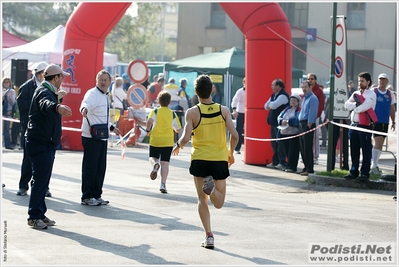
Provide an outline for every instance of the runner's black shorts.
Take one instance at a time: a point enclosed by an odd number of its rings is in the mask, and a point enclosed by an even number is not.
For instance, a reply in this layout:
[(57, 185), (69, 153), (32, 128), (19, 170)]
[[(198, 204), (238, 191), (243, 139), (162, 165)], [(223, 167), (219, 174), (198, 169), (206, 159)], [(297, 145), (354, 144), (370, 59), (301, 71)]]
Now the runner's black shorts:
[(216, 161), (196, 160), (192, 160), (190, 166), (189, 171), (191, 175), (198, 177), (205, 177), (210, 175), (211, 176), (216, 180), (222, 180), (226, 179), (230, 175), (228, 167), (228, 162), (226, 161)]
[[(381, 123), (376, 123), (373, 130), (375, 131), (384, 132), (382, 133), (387, 133), (389, 128), (389, 124)], [(387, 136), (383, 135), (382, 135), (374, 133), (373, 136), (376, 137), (381, 136), (385, 138)]]
[(160, 147), (150, 146), (149, 153), (149, 157), (153, 157), (162, 161), (164, 161), (169, 162), (171, 157), (172, 149), (173, 151), (173, 146), (169, 147)]

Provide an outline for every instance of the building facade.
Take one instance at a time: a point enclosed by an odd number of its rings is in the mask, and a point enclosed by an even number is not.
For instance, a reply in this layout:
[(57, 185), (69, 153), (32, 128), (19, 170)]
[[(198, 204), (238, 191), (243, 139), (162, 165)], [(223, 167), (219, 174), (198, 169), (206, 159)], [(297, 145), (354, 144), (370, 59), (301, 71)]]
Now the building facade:
[[(377, 83), (378, 74), (383, 72), (388, 74), (390, 82), (396, 90), (397, 80), (395, 72), (397, 65), (397, 2), (381, 2), (349, 3), (337, 2), (337, 15), (346, 16), (347, 34), (347, 58), (346, 71), (348, 80), (356, 80), (358, 72), (367, 71), (372, 75), (373, 82)], [(312, 72), (317, 74), (319, 83), (326, 86), (329, 80), (330, 72), (331, 51), (333, 3), (314, 3), (310, 2), (290, 3), (279, 3), (286, 15), (291, 26), (292, 44), (292, 66), (303, 70), (304, 74)], [(224, 11), (218, 3), (179, 3), (177, 47), (177, 59), (183, 58), (199, 54), (235, 47), (245, 49), (245, 37)], [(307, 31), (314, 33), (315, 38), (307, 38)]]

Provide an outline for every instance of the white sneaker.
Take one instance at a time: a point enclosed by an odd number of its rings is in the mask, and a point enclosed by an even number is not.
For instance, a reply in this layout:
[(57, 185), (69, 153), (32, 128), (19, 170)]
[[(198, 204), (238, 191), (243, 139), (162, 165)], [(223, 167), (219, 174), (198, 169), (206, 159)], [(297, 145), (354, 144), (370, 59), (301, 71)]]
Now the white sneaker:
[(159, 190), (163, 193), (167, 193), (167, 191), (165, 183), (162, 183), (161, 181), (161, 185)]
[(281, 170), (285, 170), (285, 166), (281, 165), (283, 164), (279, 164), (275, 166), (275, 168)]
[(370, 173), (377, 175), (381, 175), (382, 173), (382, 172), (379, 168), (378, 166), (374, 168), (371, 168)]
[(81, 202), (82, 205), (97, 206), (101, 205), (101, 202), (97, 201), (95, 198), (91, 198), (89, 199), (83, 199)]
[(105, 200), (100, 197), (100, 198), (95, 199), (101, 204), (99, 205), (105, 205), (109, 204), (109, 201), (107, 200)]
[(212, 176), (207, 176), (203, 178), (204, 182), (204, 183), (202, 187), (203, 192), (208, 195), (212, 194), (215, 189), (215, 184)]
[(314, 165), (319, 165), (319, 163), (318, 159), (315, 159), (314, 161)]
[(278, 165), (275, 165), (272, 163), (268, 164), (265, 166), (268, 168), (276, 168), (274, 167)]
[(153, 167), (153, 169), (150, 174), (150, 176), (151, 180), (155, 180), (157, 177), (157, 171), (159, 170), (160, 166), (160, 164), (159, 163), (155, 163)]
[(203, 242), (201, 244), (202, 247), (212, 249), (214, 248), (214, 237), (212, 236), (207, 236)]

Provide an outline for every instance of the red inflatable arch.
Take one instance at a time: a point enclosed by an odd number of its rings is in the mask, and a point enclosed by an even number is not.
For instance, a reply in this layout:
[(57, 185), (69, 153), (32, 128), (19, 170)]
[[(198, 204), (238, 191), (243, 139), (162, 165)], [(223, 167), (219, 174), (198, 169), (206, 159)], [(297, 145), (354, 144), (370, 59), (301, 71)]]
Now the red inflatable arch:
[[(263, 109), (264, 104), (272, 93), (270, 85), (275, 78), (281, 78), (290, 92), (291, 87), (292, 71), (291, 35), (289, 23), (283, 11), (277, 3), (220, 3), (222, 7), (242, 32), (245, 36), (246, 48), (246, 72), (247, 90), (246, 94), (245, 129), (245, 136), (259, 140), (245, 139), (245, 145), (244, 162), (248, 164), (263, 165), (270, 162), (273, 154), (270, 142), (265, 142), (260, 139), (270, 138), (270, 127), (266, 124), (267, 112)], [(86, 91), (94, 86), (96, 73), (102, 69), (102, 62), (104, 47), (104, 41), (107, 35), (123, 15), (131, 3), (81, 3), (69, 19), (66, 25), (64, 46), (63, 69), (73, 71), (73, 75), (64, 78), (63, 87), (69, 88), (70, 92), (64, 101), (72, 108), (74, 113), (72, 117), (63, 119), (63, 125), (69, 127), (80, 128), (82, 118), (78, 109)], [(70, 150), (82, 150), (80, 132), (69, 131), (64, 130), (62, 138), (62, 148)]]
[[(269, 98), (272, 93), (271, 86), (272, 81), (277, 78), (281, 78), (284, 82), (289, 94), (290, 93), (292, 82), (292, 51), (291, 45), (282, 39), (281, 37), (291, 42), (291, 32), (289, 23), (281, 7), (276, 3), (219, 3), (222, 7), (245, 36), (246, 52), (246, 83), (247, 87), (246, 94), (245, 127), (245, 137), (260, 139), (270, 138), (270, 128), (266, 121), (268, 112), (264, 108), (264, 104)], [(245, 139), (245, 145), (244, 162), (248, 164), (262, 165), (271, 163), (273, 152), (270, 142), (247, 139)]]
[[(115, 2), (107, 3), (81, 2), (73, 13), (66, 24), (63, 56), (62, 63), (62, 68), (72, 75), (64, 77), (62, 85), (69, 93), (65, 98), (63, 103), (71, 107), (73, 114), (71, 117), (63, 117), (63, 126), (80, 129), (81, 127), (82, 116), (79, 111), (80, 104), (86, 91), (94, 87), (96, 74), (103, 68), (103, 58), (105, 38), (118, 22), (132, 2), (120, 3)], [(62, 149), (69, 150), (83, 150), (81, 142), (81, 131), (63, 130), (61, 141)]]

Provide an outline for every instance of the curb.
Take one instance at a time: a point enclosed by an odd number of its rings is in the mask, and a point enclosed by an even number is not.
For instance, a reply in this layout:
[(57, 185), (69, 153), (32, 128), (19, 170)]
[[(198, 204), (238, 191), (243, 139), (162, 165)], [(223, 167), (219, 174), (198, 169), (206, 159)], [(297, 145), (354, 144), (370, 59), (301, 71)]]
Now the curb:
[(381, 180), (375, 181), (371, 180), (367, 182), (361, 182), (354, 180), (346, 180), (342, 178), (324, 176), (315, 174), (309, 174), (308, 177), (307, 182), (313, 184), (333, 186), (346, 187), (364, 189), (386, 190), (387, 191), (396, 191), (397, 187), (397, 183), (388, 181)]

